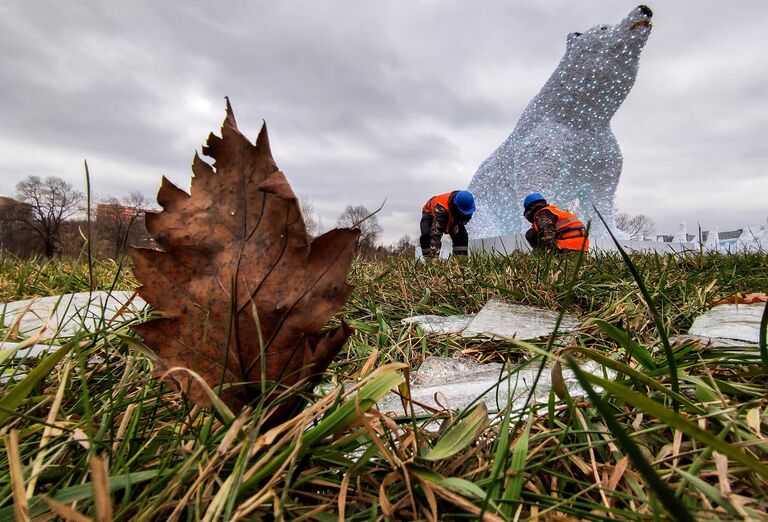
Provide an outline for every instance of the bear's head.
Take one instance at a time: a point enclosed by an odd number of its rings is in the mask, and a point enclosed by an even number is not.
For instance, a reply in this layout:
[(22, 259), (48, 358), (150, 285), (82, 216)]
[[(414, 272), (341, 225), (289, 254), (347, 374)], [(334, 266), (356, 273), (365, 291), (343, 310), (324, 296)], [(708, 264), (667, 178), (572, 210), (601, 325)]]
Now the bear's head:
[(624, 100), (634, 83), (638, 70), (640, 54), (651, 32), (652, 10), (643, 4), (632, 10), (626, 18), (616, 25), (596, 25), (584, 33), (572, 33), (568, 35), (566, 53), (556, 72), (559, 87), (567, 93), (562, 101), (578, 114), (605, 121), (609, 120)]

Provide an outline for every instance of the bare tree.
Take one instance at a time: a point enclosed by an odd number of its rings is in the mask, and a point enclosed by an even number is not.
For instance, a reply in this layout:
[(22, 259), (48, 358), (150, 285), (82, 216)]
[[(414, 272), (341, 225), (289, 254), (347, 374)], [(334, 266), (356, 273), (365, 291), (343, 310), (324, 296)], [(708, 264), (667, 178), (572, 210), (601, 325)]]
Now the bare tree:
[(128, 244), (146, 243), (145, 237), (147, 234), (144, 223), (145, 213), (149, 205), (148, 200), (144, 194), (138, 191), (133, 191), (130, 195), (123, 198), (122, 202), (114, 197), (109, 197), (103, 202), (96, 206), (96, 230), (98, 238), (107, 244), (109, 253), (116, 259), (125, 252)]
[(315, 216), (314, 204), (306, 194), (303, 195), (300, 195), (298, 199), (300, 208), (304, 221), (307, 234), (311, 237), (313, 237), (319, 233), (319, 226), (318, 221)]
[(412, 254), (414, 250), (415, 245), (409, 235), (403, 235), (395, 244), (390, 247), (390, 251), (395, 254)]
[(637, 240), (641, 240), (652, 235), (656, 229), (655, 225), (651, 218), (643, 214), (631, 215), (625, 212), (617, 211), (615, 214), (616, 223), (619, 229), (620, 229), (629, 235), (630, 239)]
[(107, 200), (96, 205), (96, 213), (95, 226), (97, 237), (101, 240), (107, 243), (111, 256), (116, 260), (125, 250), (129, 231), (137, 215), (137, 211), (132, 207), (124, 205), (116, 197), (109, 197)]
[(82, 204), (84, 197), (81, 192), (74, 190), (72, 186), (61, 178), (50, 176), (43, 180), (37, 176), (29, 176), (17, 184), (16, 191), (16, 199), (29, 206), (30, 212), (21, 215), (18, 220), (25, 228), (31, 231), (39, 237), (43, 245), (44, 254), (48, 257), (52, 257), (59, 248), (61, 227), (63, 222), (82, 210)]
[(125, 206), (139, 210), (139, 215), (152, 206), (149, 200), (145, 195), (145, 194), (139, 191), (132, 191), (129, 195), (123, 198), (123, 202)]
[(356, 226), (362, 230), (356, 244), (356, 253), (363, 255), (370, 255), (376, 251), (376, 244), (383, 230), (379, 223), (376, 215), (369, 215), (372, 213), (366, 207), (361, 205), (355, 206), (348, 205), (339, 217), (337, 221), (337, 227), (349, 227)]

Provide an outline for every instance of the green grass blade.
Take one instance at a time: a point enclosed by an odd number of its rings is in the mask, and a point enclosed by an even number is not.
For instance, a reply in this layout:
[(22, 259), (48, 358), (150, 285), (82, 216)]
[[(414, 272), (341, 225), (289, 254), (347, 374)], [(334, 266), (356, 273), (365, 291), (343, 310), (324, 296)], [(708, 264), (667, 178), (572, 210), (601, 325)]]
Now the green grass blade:
[[(18, 343), (15, 347), (7, 349), (0, 350), (0, 367), (4, 364), (6, 360), (13, 359), (17, 352), (28, 348), (35, 345), (34, 339), (30, 338)], [(2, 323), (2, 319), (0, 316), (0, 326)]]
[[(579, 278), (579, 271), (585, 259), (585, 250), (580, 249), (578, 253), (573, 271), (567, 285), (565, 294), (560, 303), (560, 310), (557, 317), (551, 334), (548, 339), (545, 351), (548, 355), (551, 353), (554, 345), (555, 338), (567, 309), (571, 302), (574, 290)], [(534, 395), (535, 389), (544, 370), (547, 358), (543, 356), (535, 376), (530, 386), (530, 390), (522, 406), (521, 411), (522, 412), (527, 410)], [(523, 423), (523, 417), (521, 413), (516, 422), (513, 431), (517, 431)], [(583, 239), (582, 247), (589, 236), (591, 226), (591, 222), (587, 222), (586, 233)], [(555, 256), (552, 252), (544, 257), (547, 267), (551, 263)], [(559, 259), (567, 261), (567, 257), (562, 257), (557, 256)]]
[(717, 393), (710, 384), (706, 383), (703, 379), (695, 376), (683, 376), (681, 380), (694, 384), (695, 388), (695, 398), (702, 403), (713, 403), (721, 400)]
[[(640, 450), (614, 415), (612, 409), (599, 395), (590, 384), (588, 375), (580, 369), (578, 363), (569, 356), (568, 363), (582, 387), (587, 393), (590, 399), (602, 416), (611, 432), (645, 480), (672, 517), (674, 519), (689, 522), (694, 522), (694, 519), (685, 507), (666, 483), (661, 480), (651, 464), (643, 455)], [(619, 385), (614, 386), (626, 392), (631, 391)], [(655, 405), (660, 406), (656, 402), (650, 401)], [(602, 379), (598, 380), (608, 382)]]
[(229, 426), (235, 420), (235, 415), (227, 405), (223, 402), (219, 396), (207, 383), (204, 378), (194, 371), (188, 368), (182, 367), (174, 367), (167, 370), (166, 374), (174, 371), (187, 373), (192, 378), (196, 380), (198, 385), (203, 389), (206, 395), (209, 400), (214, 411), (225, 426)]
[(705, 413), (703, 409), (685, 396), (679, 393), (675, 393), (656, 380), (637, 370), (621, 362), (614, 360), (598, 351), (588, 348), (578, 347), (568, 351), (577, 352), (590, 358), (604, 366), (615, 370), (635, 379), (639, 382), (659, 392), (669, 396), (673, 400), (675, 400), (697, 412)]
[(720, 439), (684, 418), (678, 413), (670, 410), (647, 396), (631, 390), (617, 383), (589, 374), (585, 374), (579, 370), (579, 374), (586, 380), (602, 387), (609, 393), (655, 417), (671, 427), (677, 428), (687, 435), (704, 443), (717, 451), (742, 464), (764, 478), (768, 480), (768, 467), (755, 458), (743, 452), (736, 447)]
[(737, 519), (742, 519), (741, 514), (737, 511), (729, 500), (721, 495), (717, 488), (706, 482), (697, 476), (676, 467), (675, 471), (683, 477), (696, 489), (701, 493), (708, 497), (711, 501), (715, 502), (721, 506), (733, 516), (737, 517)]
[[(332, 433), (341, 431), (358, 418), (360, 412), (364, 412), (369, 409), (389, 391), (405, 381), (402, 371), (406, 364), (389, 364), (374, 371), (360, 388), (358, 392), (325, 417), (315, 426), (305, 432), (301, 439), (302, 452), (311, 451), (312, 446)], [(265, 466), (247, 480), (242, 483), (239, 489), (240, 493), (257, 484), (276, 470), (289, 458), (295, 447), (295, 443), (291, 443), (285, 450), (278, 454)]]
[(432, 461), (444, 459), (454, 455), (469, 446), (485, 428), (488, 424), (488, 418), (487, 409), (484, 402), (481, 402), (468, 414), (441, 436), (437, 443), (422, 457), (426, 460)]
[[(480, 486), (470, 481), (456, 477), (445, 477), (430, 469), (412, 463), (408, 463), (407, 468), (412, 474), (420, 479), (445, 488), (466, 498), (477, 500), (487, 500), (488, 494)], [(489, 506), (498, 513), (498, 506), (492, 501), (488, 501)]]
[[(63, 488), (51, 494), (47, 494), (53, 499), (65, 504), (87, 499), (92, 498), (94, 494), (93, 484), (90, 482)], [(112, 492), (120, 490), (152, 479), (159, 475), (159, 471), (155, 470), (143, 471), (114, 476), (109, 478), (109, 490)], [(40, 496), (36, 496), (29, 499), (29, 515), (32, 517), (38, 517), (43, 515), (49, 511), (48, 505)], [(0, 509), (0, 522), (14, 522), (15, 518), (13, 505)]]
[(7, 420), (29, 394), (56, 366), (80, 341), (80, 339), (73, 339), (46, 357), (20, 381), (11, 388), (0, 400), (0, 425)]
[(766, 303), (763, 312), (759, 329), (759, 345), (761, 356), (764, 365), (768, 370), (768, 341), (767, 337), (768, 333), (768, 303)]
[(346, 401), (338, 408), (322, 420), (313, 428), (307, 431), (302, 438), (302, 446), (306, 447), (313, 444), (331, 434), (342, 430), (358, 418), (358, 411), (364, 412), (369, 409), (388, 392), (403, 382), (404, 378), (402, 371), (405, 366), (404, 364), (389, 364), (375, 371), (368, 377), (369, 381), (361, 387), (357, 394)]
[[(679, 394), (679, 388), (677, 364), (669, 342), (668, 336), (660, 315), (657, 310), (656, 306), (640, 274), (635, 265), (625, 251), (621, 246), (608, 225), (599, 212), (595, 207), (595, 210), (603, 223), (615, 244), (624, 262), (637, 284), (652, 316), (658, 333), (661, 339), (669, 370), (672, 391)], [(677, 401), (673, 401), (673, 409), (678, 412), (679, 406)]]
[(505, 410), (503, 419), (499, 429), (499, 434), (496, 443), (496, 449), (494, 453), (494, 457), (492, 470), (490, 478), (492, 484), (488, 489), (489, 498), (494, 496), (504, 483), (504, 470), (505, 470), (509, 452), (510, 416), (511, 406), (508, 405)]
[(436, 484), (468, 498), (471, 498), (475, 500), (481, 500), (486, 497), (486, 493), (477, 485), (467, 480), (456, 477), (447, 477), (439, 480), (435, 482)]
[(646, 348), (630, 339), (628, 332), (624, 331), (609, 323), (600, 319), (593, 319), (589, 322), (595, 325), (605, 334), (619, 344), (629, 356), (634, 358), (646, 369), (652, 370), (657, 368), (652, 356)]
[(524, 430), (513, 448), (509, 471), (512, 475), (509, 483), (502, 497), (505, 502), (502, 507), (502, 512), (509, 517), (512, 516), (517, 503), (520, 499), (522, 488), (525, 483), (525, 474), (523, 473), (528, 454), (529, 446), (529, 436), (532, 423), (534, 416), (531, 411)]

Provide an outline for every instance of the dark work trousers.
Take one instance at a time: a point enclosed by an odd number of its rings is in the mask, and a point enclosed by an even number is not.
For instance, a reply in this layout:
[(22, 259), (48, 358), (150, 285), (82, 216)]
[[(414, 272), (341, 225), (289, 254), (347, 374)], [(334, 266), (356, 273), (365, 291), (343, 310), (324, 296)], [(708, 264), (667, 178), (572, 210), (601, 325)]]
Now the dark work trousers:
[[(461, 224), (454, 226), (452, 230), (448, 231), (453, 244), (453, 255), (468, 255), (468, 234), (465, 226)], [(426, 213), (422, 213), (422, 217), (420, 223), (420, 245), (425, 256), (430, 252), (430, 231), (434, 217), (430, 214)]]

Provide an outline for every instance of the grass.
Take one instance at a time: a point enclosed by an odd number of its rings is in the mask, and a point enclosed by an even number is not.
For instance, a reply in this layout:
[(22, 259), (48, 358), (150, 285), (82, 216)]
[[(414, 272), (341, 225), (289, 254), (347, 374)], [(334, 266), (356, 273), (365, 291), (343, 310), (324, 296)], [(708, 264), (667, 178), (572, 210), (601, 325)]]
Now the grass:
[[(60, 341), (59, 358), (36, 361), (2, 360), (2, 373), (22, 367), (29, 377), (4, 389), (0, 398), (0, 520), (29, 517), (76, 519), (78, 513), (97, 519), (220, 520), (362, 520), (395, 519), (580, 520), (689, 518), (700, 520), (768, 520), (768, 373), (758, 348), (719, 348), (686, 341), (670, 342), (680, 393), (674, 391), (663, 336), (679, 337), (712, 302), (735, 293), (768, 291), (768, 256), (764, 254), (631, 254), (628, 264), (619, 255), (589, 255), (576, 273), (576, 258), (516, 254), (506, 257), (476, 257), (422, 265), (402, 256), (354, 264), (349, 277), (357, 288), (340, 315), (357, 329), (328, 374), (328, 383), (357, 382), (353, 391), (331, 386), (294, 420), (268, 431), (261, 424), (266, 412), (256, 409), (233, 412), (193, 406), (156, 380), (150, 360), (137, 350), (125, 323)], [(594, 359), (618, 371), (611, 383), (585, 376), (586, 397), (551, 397), (549, 402), (488, 415), (481, 407), (435, 415), (443, 424), (439, 432), (427, 431), (411, 416), (389, 418), (366, 408), (383, 393), (402, 384), (406, 366), (414, 370), (426, 356), (462, 354), (483, 361), (503, 361), (514, 367), (550, 359), (566, 366), (570, 356)], [(568, 301), (567, 311), (583, 319), (575, 339), (548, 352), (546, 342), (530, 344), (430, 336), (399, 320), (414, 314), (476, 313), (491, 296), (558, 310)], [(134, 289), (131, 273), (110, 262), (86, 263), (73, 261), (27, 261), (0, 256), (0, 295), (6, 300), (99, 288)], [(660, 326), (650, 312), (641, 285), (656, 308)], [(608, 391), (595, 394), (595, 384)]]
[(94, 260), (89, 271), (89, 265), (81, 260), (72, 258), (56, 259), (34, 258), (25, 260), (6, 254), (0, 254), (0, 302), (5, 302), (25, 299), (33, 297), (87, 291), (91, 288), (91, 276), (93, 280), (93, 288), (107, 290), (114, 286), (118, 289), (134, 289), (138, 285), (129, 270), (125, 270), (112, 260)]

